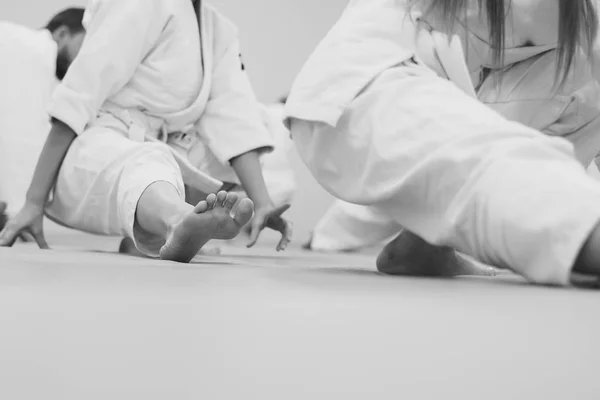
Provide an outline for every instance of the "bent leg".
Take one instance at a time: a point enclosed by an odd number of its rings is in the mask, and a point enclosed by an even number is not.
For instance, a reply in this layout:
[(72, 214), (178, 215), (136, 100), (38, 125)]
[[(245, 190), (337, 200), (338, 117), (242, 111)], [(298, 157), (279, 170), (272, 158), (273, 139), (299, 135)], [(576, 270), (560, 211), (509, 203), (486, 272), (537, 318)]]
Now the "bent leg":
[[(48, 215), (58, 222), (76, 229), (98, 234), (121, 235), (131, 238), (140, 251), (149, 256), (158, 257), (166, 242), (170, 249), (164, 258), (180, 261), (189, 261), (208, 239), (224, 237), (224, 230), (230, 235), (240, 231), (228, 229), (248, 217), (248, 204), (244, 205), (239, 217), (231, 215), (231, 209), (226, 207), (232, 202), (227, 194), (219, 194), (221, 201), (217, 206), (216, 200), (207, 207), (203, 201), (196, 208), (185, 203), (183, 184), (178, 166), (167, 146), (156, 143), (139, 143), (131, 141), (116, 130), (103, 127), (93, 127), (76, 139), (66, 157), (60, 172), (52, 202), (47, 210)], [(190, 224), (195, 228), (193, 233), (187, 228)]]
[[(498, 112), (509, 120), (520, 122), (549, 135), (563, 137), (573, 143), (577, 157), (588, 170), (591, 176), (600, 176), (592, 158), (600, 149), (600, 87), (587, 70), (583, 68), (570, 76), (563, 87), (556, 89), (555, 84), (556, 51), (551, 51), (516, 64), (504, 70), (490, 73), (478, 92), (478, 98), (485, 104)], [(335, 250), (351, 249), (369, 244), (371, 240), (383, 240), (382, 236), (386, 231), (385, 227), (396, 225), (383, 215), (377, 215), (360, 206), (354, 206), (346, 211), (337, 201), (320, 222), (316, 229), (311, 243), (314, 249)], [(434, 254), (449, 254), (447, 258), (439, 258), (440, 265), (449, 264), (455, 256), (446, 249), (437, 249), (423, 241), (409, 240), (410, 233), (404, 232), (401, 236), (388, 245), (377, 261), (381, 271), (404, 271), (408, 270), (392, 263), (422, 265), (425, 274), (432, 274), (432, 258)], [(451, 274), (450, 268), (442, 268), (439, 272)], [(413, 245), (414, 254), (406, 247), (401, 246)], [(420, 253), (423, 257), (423, 262), (418, 262)]]
[(301, 120), (292, 120), (292, 133), (300, 153), (317, 180), (337, 197), (358, 204), (374, 204), (397, 222), (431, 244), (455, 248), (486, 263), (515, 270), (533, 282), (551, 284), (567, 284), (581, 249), (593, 248), (594, 244), (584, 246), (600, 219), (600, 189), (575, 159), (572, 146), (563, 139), (549, 138), (534, 130), (507, 120), (419, 65), (410, 64), (388, 70), (376, 79), (352, 104), (335, 127)]
[[(598, 171), (592, 159), (600, 150), (600, 86), (585, 67), (585, 62), (579, 63), (576, 71), (568, 77), (563, 86), (556, 88), (556, 51), (551, 51), (520, 62), (500, 71), (492, 71), (478, 90), (478, 99), (510, 121), (520, 122), (547, 135), (564, 137), (574, 145), (576, 158), (585, 166), (589, 166), (588, 173), (592, 176), (599, 177)], [(420, 270), (426, 274), (436, 274), (433, 265), (446, 266), (439, 271), (441, 275), (452, 274), (458, 264), (452, 262), (455, 256), (449, 249), (437, 248), (421, 240), (411, 239), (405, 231), (399, 238), (388, 244), (378, 259), (379, 270), (391, 271), (414, 274), (418, 272), (409, 270), (421, 264)]]

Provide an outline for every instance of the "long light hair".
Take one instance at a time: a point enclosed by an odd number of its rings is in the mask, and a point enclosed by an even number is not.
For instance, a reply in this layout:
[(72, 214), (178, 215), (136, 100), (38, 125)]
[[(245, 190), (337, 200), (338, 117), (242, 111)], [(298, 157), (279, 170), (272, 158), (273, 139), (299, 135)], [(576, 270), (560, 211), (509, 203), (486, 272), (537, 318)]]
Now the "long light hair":
[[(563, 83), (567, 78), (575, 60), (578, 51), (583, 51), (588, 54), (591, 61), (592, 52), (598, 29), (598, 17), (594, 0), (559, 0), (559, 28), (556, 76), (558, 82)], [(481, 14), (486, 13), (489, 30), (490, 43), (493, 53), (493, 62), (502, 64), (504, 59), (505, 37), (505, 20), (508, 8), (503, 0), (476, 0)], [(432, 13), (441, 16), (446, 29), (452, 29), (453, 24), (465, 14), (471, 0), (409, 0), (413, 4), (417, 3), (425, 4), (424, 14)]]

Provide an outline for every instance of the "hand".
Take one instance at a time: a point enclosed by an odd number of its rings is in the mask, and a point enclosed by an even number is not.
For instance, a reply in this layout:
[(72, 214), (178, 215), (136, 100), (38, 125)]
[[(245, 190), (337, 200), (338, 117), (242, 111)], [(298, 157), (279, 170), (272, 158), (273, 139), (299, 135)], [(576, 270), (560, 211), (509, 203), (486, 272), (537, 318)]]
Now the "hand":
[(43, 223), (44, 207), (30, 202), (27, 202), (14, 218), (8, 221), (0, 233), (0, 247), (12, 246), (19, 237), (26, 237), (28, 234), (31, 235), (41, 249), (50, 249), (45, 239), (43, 231)]
[(250, 241), (247, 247), (253, 247), (257, 241), (261, 231), (266, 227), (281, 233), (282, 237), (277, 246), (277, 251), (285, 250), (291, 239), (292, 235), (292, 223), (282, 217), (282, 214), (290, 208), (290, 204), (284, 204), (284, 205), (277, 207), (272, 206), (257, 208), (251, 223), (250, 237)]
[[(0, 202), (0, 232), (2, 231), (8, 222), (9, 218), (7, 214), (6, 215), (7, 204), (4, 202)], [(28, 233), (24, 233), (19, 235), (19, 239), (24, 242), (31, 242), (34, 240), (32, 236)]]

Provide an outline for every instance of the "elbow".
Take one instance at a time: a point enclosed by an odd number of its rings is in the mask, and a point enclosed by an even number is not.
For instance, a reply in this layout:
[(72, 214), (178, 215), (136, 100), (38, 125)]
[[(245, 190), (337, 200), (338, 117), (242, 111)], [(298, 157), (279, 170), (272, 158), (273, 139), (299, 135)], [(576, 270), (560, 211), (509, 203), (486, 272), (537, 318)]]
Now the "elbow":
[(58, 119), (53, 117), (51, 121), (52, 123), (52, 127), (50, 133), (50, 137), (62, 143), (66, 143), (70, 144), (77, 136), (77, 133), (68, 125), (62, 121)]

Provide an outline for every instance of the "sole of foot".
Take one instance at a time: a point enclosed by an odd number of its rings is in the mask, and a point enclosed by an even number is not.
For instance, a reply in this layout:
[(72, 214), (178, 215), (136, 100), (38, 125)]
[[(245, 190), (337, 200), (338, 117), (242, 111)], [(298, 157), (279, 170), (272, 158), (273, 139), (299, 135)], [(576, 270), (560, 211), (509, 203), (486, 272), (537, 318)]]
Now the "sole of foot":
[(419, 237), (407, 231), (403, 231), (381, 251), (377, 259), (377, 267), (380, 272), (391, 275), (443, 277), (466, 276), (497, 276), (497, 269), (485, 266), (481, 266), (462, 257), (450, 248), (431, 245)]
[(254, 211), (253, 202), (249, 199), (243, 199), (238, 202), (238, 194), (221, 191), (217, 194), (211, 194), (197, 204), (193, 211), (171, 224), (165, 245), (160, 250), (160, 259), (187, 263), (193, 259), (209, 240), (216, 239), (227, 240), (235, 238), (250, 220)]

